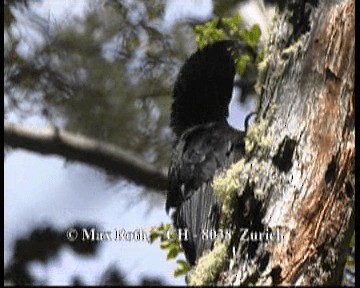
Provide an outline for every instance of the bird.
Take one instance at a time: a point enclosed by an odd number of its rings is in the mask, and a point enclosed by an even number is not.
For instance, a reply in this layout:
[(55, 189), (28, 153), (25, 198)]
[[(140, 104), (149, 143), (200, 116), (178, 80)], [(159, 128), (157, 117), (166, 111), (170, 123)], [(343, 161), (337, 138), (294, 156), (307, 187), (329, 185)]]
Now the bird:
[(212, 43), (197, 51), (188, 58), (181, 68), (175, 81), (173, 92), (173, 102), (171, 107), (170, 126), (175, 135), (168, 173), (168, 185), (166, 202), (165, 206), (166, 212), (172, 211), (171, 217), (175, 228), (188, 231), (187, 240), (182, 237), (181, 244), (186, 258), (191, 266), (195, 265), (204, 252), (212, 249), (213, 242), (208, 239), (203, 239), (202, 233), (218, 227), (221, 214), (221, 204), (214, 194), (212, 184), (214, 177), (219, 174), (244, 157), (245, 153), (245, 131), (238, 130), (228, 125), (229, 106), (232, 96), (234, 78), (236, 71), (233, 52), (245, 47), (243, 43), (231, 40), (223, 40)]

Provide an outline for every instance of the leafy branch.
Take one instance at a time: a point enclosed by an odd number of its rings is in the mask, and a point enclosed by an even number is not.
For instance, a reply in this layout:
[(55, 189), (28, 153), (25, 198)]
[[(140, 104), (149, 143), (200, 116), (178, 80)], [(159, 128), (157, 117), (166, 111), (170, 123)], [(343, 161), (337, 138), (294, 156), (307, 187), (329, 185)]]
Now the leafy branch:
[[(235, 14), (233, 17), (225, 18), (216, 17), (203, 25), (197, 25), (194, 29), (196, 36), (196, 42), (199, 49), (201, 49), (210, 44), (217, 41), (229, 39), (242, 41), (255, 51), (257, 50), (261, 35), (261, 31), (259, 25), (255, 24), (247, 30), (242, 19), (239, 14)], [(246, 51), (242, 51), (241, 55), (235, 58), (237, 69), (240, 76), (244, 75), (247, 66), (249, 62), (256, 63), (261, 61), (258, 57), (263, 57), (263, 53), (259, 53), (256, 59)]]
[[(172, 229), (172, 225), (168, 223), (166, 224), (161, 223), (159, 226), (155, 226), (150, 228), (150, 243), (152, 243), (159, 238), (160, 242), (160, 248), (163, 250), (167, 250), (167, 260), (176, 259), (177, 256), (183, 252), (178, 235), (176, 231)], [(182, 275), (186, 275), (190, 271), (190, 267), (189, 263), (185, 260), (181, 259), (177, 259), (176, 263), (178, 264), (178, 268), (174, 272), (174, 277), (178, 277)]]

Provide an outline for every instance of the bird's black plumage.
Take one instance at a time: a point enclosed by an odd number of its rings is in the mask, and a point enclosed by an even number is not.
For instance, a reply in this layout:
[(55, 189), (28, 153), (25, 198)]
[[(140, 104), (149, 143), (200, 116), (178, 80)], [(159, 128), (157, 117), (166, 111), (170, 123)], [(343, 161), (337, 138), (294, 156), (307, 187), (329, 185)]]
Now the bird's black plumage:
[(175, 228), (188, 229), (189, 235), (188, 241), (182, 241), (182, 246), (188, 260), (193, 266), (206, 249), (211, 249), (213, 242), (201, 238), (202, 229), (217, 229), (220, 212), (220, 204), (213, 194), (212, 183), (214, 176), (227, 168), (233, 163), (239, 160), (244, 154), (244, 132), (236, 130), (228, 125), (227, 121), (229, 104), (232, 95), (235, 66), (231, 51), (234, 47), (234, 41), (220, 41), (206, 47), (193, 54), (182, 67), (174, 86), (171, 120), (171, 126), (176, 135), (176, 141), (174, 147), (168, 176), (169, 184), (166, 205), (167, 212), (171, 208), (175, 209), (172, 216)]

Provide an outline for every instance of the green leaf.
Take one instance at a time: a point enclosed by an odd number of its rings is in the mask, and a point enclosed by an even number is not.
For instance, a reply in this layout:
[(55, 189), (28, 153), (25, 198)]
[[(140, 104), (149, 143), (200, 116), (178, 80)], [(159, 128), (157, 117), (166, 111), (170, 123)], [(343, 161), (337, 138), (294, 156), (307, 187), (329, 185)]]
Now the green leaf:
[(172, 244), (173, 243), (168, 240), (166, 240), (162, 241), (162, 243), (160, 244), (160, 248), (163, 249), (169, 249), (169, 248)]
[(240, 32), (240, 35), (243, 40), (251, 47), (255, 47), (258, 45), (261, 35), (261, 30), (258, 24), (254, 24), (249, 30), (245, 29)]
[(237, 70), (240, 76), (242, 76), (244, 73), (246, 69), (247, 64), (251, 61), (251, 57), (250, 55), (245, 53), (246, 54), (242, 54), (239, 59), (238, 59), (236, 63), (237, 67)]
[(237, 13), (231, 18), (222, 18), (222, 22), (229, 30), (229, 34), (232, 36), (236, 35), (239, 32), (240, 26), (242, 23), (243, 22), (241, 17), (239, 13)]
[(203, 25), (196, 25), (194, 29), (196, 35), (196, 39), (197, 46), (201, 49), (211, 43), (225, 39), (225, 32), (224, 30), (217, 27), (219, 22), (219, 18), (215, 17), (213, 20), (208, 22)]
[(152, 243), (156, 240), (156, 239), (160, 237), (160, 234), (158, 232), (154, 231), (155, 232), (150, 231), (150, 236), (149, 234), (150, 239), (149, 239), (151, 244)]
[(172, 225), (168, 223), (167, 224), (163, 224), (164, 231), (166, 231), (166, 232), (172, 229)]
[(173, 259), (177, 257), (175, 256), (177, 256), (179, 252), (179, 248), (174, 245), (175, 246), (171, 247), (167, 255), (167, 260)]
[(178, 277), (185, 274), (190, 271), (190, 266), (188, 262), (184, 260), (177, 260), (178, 267), (174, 272), (174, 277)]

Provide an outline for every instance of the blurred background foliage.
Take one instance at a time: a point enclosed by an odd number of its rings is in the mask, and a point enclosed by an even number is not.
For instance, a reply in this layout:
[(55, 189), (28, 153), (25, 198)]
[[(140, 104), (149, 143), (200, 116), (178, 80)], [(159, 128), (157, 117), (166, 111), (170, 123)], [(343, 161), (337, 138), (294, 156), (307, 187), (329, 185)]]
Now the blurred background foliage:
[[(194, 19), (178, 22), (170, 28), (165, 27), (163, 19), (166, 1), (162, 0), (134, 1), (91, 1), (84, 17), (67, 19), (62, 22), (53, 23), (33, 13), (26, 13), (30, 6), (38, 1), (4, 1), (4, 114), (5, 120), (11, 113), (22, 119), (33, 116), (40, 116), (51, 124), (132, 150), (145, 160), (159, 167), (167, 168), (172, 135), (168, 126), (172, 86), (179, 68), (188, 55), (196, 49), (193, 27), (206, 21)], [(17, 17), (24, 17), (33, 30), (41, 39), (40, 44), (26, 43), (16, 28)], [(215, 1), (215, 12), (220, 17), (228, 15), (242, 1)], [(19, 47), (23, 45), (31, 47), (25, 54)]]
[(5, 28), (4, 71), (5, 119), (10, 112), (15, 113), (22, 118), (39, 114), (51, 124), (133, 150), (148, 161), (159, 166), (166, 166), (169, 155), (170, 132), (168, 126), (171, 85), (178, 67), (185, 57), (182, 47), (175, 43), (185, 43), (177, 37), (189, 37), (181, 32), (163, 33), (157, 20), (163, 13), (164, 1), (119, 1), (112, 5), (95, 1), (83, 18), (66, 21), (50, 25), (47, 20), (32, 14), (31, 25), (42, 36), (43, 44), (35, 46), (30, 52), (23, 56), (17, 49), (21, 40), (11, 29), (16, 19), (13, 12), (15, 7), (20, 11), (28, 8), (30, 2), (5, 2)]
[[(166, 0), (128, 1), (89, 1), (83, 17), (67, 17), (63, 19), (51, 20), (34, 12), (31, 6), (42, 4), (41, 0), (31, 0), (10, 1), (4, 0), (4, 120), (26, 123), (30, 119), (40, 119), (43, 126), (55, 126), (117, 145), (134, 152), (141, 158), (162, 169), (167, 169), (170, 156), (172, 136), (169, 125), (172, 86), (181, 65), (190, 54), (196, 50), (195, 36), (193, 30), (196, 25), (205, 23), (208, 19), (186, 18), (174, 23), (171, 27), (167, 27), (164, 17), (166, 6)], [(33, 263), (46, 263), (59, 256), (59, 251), (67, 245), (80, 256), (94, 257), (100, 244), (80, 246), (85, 249), (79, 250), (79, 243), (70, 243), (64, 239), (64, 233), (61, 229), (49, 226), (36, 227), (29, 233), (14, 240), (12, 257), (5, 270), (5, 284), (45, 284), (30, 273), (29, 266)], [(117, 285), (121, 286), (129, 284), (123, 272), (110, 266), (96, 284)], [(163, 279), (145, 277), (132, 284), (147, 285), (164, 285)], [(232, 1), (219, 6), (228, 8), (218, 12), (217, 16), (228, 16), (240, 1)], [(80, 285), (84, 284), (80, 274), (72, 279), (72, 283)], [(78, 227), (87, 227), (80, 223)]]

